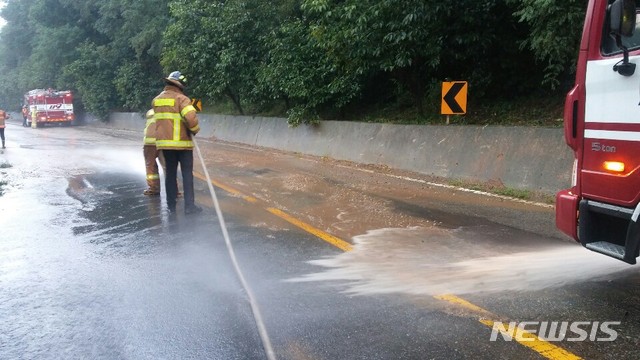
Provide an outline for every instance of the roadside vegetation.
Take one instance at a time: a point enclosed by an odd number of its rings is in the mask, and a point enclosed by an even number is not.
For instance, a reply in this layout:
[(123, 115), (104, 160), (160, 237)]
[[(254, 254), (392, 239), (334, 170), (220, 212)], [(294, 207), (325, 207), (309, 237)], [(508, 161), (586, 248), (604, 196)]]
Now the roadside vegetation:
[(493, 181), (486, 181), (486, 182), (455, 179), (444, 179), (444, 182), (450, 185), (467, 189), (480, 191), (508, 197), (523, 200), (547, 204), (555, 204), (555, 194), (551, 194), (543, 191), (534, 191), (526, 189), (518, 189), (505, 186), (504, 184)]
[[(5, 188), (8, 184), (8, 181), (1, 179), (0, 180), (0, 196), (3, 196), (5, 192)], [(13, 166), (9, 163), (4, 161), (2, 162), (0, 162), (0, 169), (5, 169), (10, 168)]]
[(5, 79), (0, 85), (0, 106), (17, 112), (24, 92), (36, 88), (70, 89), (76, 93), (77, 107), (105, 119), (111, 111), (145, 111), (167, 73), (178, 69), (188, 76), (190, 97), (202, 98), (206, 112), (252, 115), (287, 116), (292, 126), (326, 119), (419, 124), (444, 123), (440, 114), (441, 82), (447, 79), (469, 82), (467, 115), (450, 117), (453, 124), (487, 124), (557, 126), (565, 91), (573, 84), (575, 62), (586, 4), (584, 0), (483, 0), (473, 1), (441, 0), (123, 0), (7, 0), (0, 14), (8, 22), (0, 31), (0, 68)]

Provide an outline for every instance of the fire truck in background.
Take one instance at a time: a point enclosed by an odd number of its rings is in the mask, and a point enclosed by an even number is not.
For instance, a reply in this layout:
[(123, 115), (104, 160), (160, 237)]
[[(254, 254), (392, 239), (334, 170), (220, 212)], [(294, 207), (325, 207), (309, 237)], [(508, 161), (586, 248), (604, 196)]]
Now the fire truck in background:
[(75, 118), (73, 104), (73, 97), (71, 91), (61, 91), (50, 89), (36, 89), (28, 92), (24, 95), (24, 103), (28, 108), (28, 112), (27, 122), (29, 126), (38, 127), (48, 124), (55, 124), (70, 125)]
[(571, 188), (559, 192), (556, 197), (556, 225), (562, 231), (575, 239), (588, 249), (634, 265), (639, 254), (640, 234), (640, 99), (640, 69), (636, 69), (636, 63), (640, 62), (640, 31), (636, 31), (638, 9), (634, 0), (589, 0), (579, 53), (575, 86), (567, 95), (564, 112), (564, 134), (566, 142), (573, 150), (575, 155)]

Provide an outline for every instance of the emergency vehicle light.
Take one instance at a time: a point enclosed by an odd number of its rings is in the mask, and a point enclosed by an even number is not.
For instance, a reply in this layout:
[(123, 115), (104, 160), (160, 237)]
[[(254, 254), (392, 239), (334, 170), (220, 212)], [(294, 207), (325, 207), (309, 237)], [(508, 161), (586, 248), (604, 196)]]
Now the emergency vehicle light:
[(625, 164), (623, 162), (611, 161), (605, 161), (604, 164), (604, 168), (609, 171), (616, 172), (623, 172), (625, 168)]

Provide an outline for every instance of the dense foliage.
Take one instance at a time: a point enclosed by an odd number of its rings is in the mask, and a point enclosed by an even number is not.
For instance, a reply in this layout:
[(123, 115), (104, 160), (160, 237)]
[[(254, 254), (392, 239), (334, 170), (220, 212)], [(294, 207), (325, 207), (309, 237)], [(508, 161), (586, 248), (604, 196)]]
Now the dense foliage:
[(268, 113), (288, 116), (293, 124), (325, 118), (338, 119), (389, 107), (411, 109), (421, 115), (439, 112), (440, 83), (445, 79), (466, 80), (470, 83), (470, 103), (499, 102), (562, 91), (572, 82), (575, 58), (586, 4), (583, 0), (550, 1), (544, 0), (217, 0), (8, 0), (0, 15), (8, 22), (0, 31), (0, 67), (4, 80), (0, 84), (0, 105), (15, 111), (19, 106), (24, 92), (34, 88), (73, 89), (82, 108), (103, 118), (113, 110), (144, 111), (160, 88), (162, 76), (177, 68), (188, 76), (190, 95), (203, 98), (206, 105), (231, 104), (236, 114)]

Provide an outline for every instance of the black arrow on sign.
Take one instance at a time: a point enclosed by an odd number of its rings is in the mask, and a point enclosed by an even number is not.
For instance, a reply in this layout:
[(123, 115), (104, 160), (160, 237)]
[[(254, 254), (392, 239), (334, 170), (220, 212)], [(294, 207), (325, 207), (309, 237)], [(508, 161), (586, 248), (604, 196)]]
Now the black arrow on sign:
[(458, 94), (465, 84), (464, 82), (458, 82), (454, 83), (447, 93), (443, 98), (443, 99), (449, 107), (453, 113), (462, 113), (464, 112), (460, 105), (456, 102), (455, 98)]

